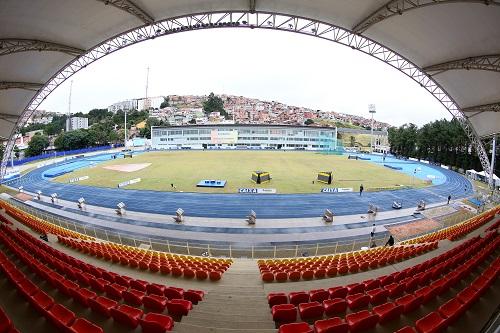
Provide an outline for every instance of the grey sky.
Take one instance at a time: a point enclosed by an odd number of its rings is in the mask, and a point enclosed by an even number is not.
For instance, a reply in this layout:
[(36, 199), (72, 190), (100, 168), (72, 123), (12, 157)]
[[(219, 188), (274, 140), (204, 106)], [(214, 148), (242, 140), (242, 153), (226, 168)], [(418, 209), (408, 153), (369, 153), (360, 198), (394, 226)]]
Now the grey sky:
[[(103, 108), (115, 102), (145, 96), (146, 67), (150, 66), (149, 96), (176, 94), (190, 94), (201, 95), (215, 92), (278, 101), (292, 105), (369, 116), (367, 107), (371, 102), (377, 105), (376, 119), (395, 125), (412, 122), (420, 125), (432, 120), (450, 116), (437, 100), (415, 82), (398, 71), (376, 59), (344, 46), (316, 38), (286, 32), (238, 29), (215, 29), (202, 31), (193, 31), (176, 34), (141, 43), (117, 52), (102, 59), (73, 76), (72, 112), (87, 112), (93, 108)], [(68, 112), (69, 80), (50, 95), (40, 108), (48, 111)]]

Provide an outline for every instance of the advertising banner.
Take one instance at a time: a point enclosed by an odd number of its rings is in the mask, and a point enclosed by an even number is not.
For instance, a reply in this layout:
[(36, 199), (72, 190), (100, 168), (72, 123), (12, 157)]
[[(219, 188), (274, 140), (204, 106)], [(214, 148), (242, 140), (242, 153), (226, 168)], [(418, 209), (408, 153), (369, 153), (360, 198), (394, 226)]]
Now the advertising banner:
[(321, 193), (340, 193), (349, 192), (353, 192), (353, 188), (323, 188), (322, 190), (321, 188)]
[(119, 189), (120, 188), (128, 185), (137, 183), (141, 181), (141, 178), (137, 178), (135, 179), (129, 180), (118, 184)]
[(72, 183), (84, 180), (89, 179), (89, 176), (81, 176), (83, 177), (71, 178), (67, 181), (70, 183)]
[(270, 188), (240, 188), (239, 190), (238, 188), (238, 193), (251, 194), (274, 194), (277, 192), (276, 189)]

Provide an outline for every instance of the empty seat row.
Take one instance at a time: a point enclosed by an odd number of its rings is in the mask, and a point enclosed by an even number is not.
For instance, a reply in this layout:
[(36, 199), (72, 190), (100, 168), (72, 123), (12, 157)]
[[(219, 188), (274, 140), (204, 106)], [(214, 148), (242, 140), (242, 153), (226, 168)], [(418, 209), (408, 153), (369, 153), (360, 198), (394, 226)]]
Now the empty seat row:
[(258, 265), (261, 275), (261, 279), (265, 282), (271, 282), (275, 281), (280, 282), (292, 281), (317, 279), (322, 278), (368, 270), (373, 269), (411, 258), (437, 248), (437, 242), (432, 243), (402, 246), (386, 247), (381, 247), (334, 255), (317, 257), (305, 258), (277, 259), (259, 260)]
[(402, 242), (402, 244), (415, 244), (446, 239), (453, 241), (460, 238), (473, 231), (492, 220), (496, 214), (500, 212), (500, 206), (498, 206), (489, 210), (471, 218), (465, 221), (454, 225), (431, 233), (409, 240)]
[(1, 307), (0, 308), (0, 333), (19, 333), (17, 329), (14, 326), (11, 320)]
[[(378, 323), (382, 324), (414, 310), (427, 303), (439, 295), (445, 292), (452, 286), (465, 277), (494, 251), (500, 243), (500, 237), (490, 234), (479, 242), (475, 239), (464, 244), (470, 248), (464, 253), (456, 253), (455, 257), (461, 261), (450, 260), (457, 264), (464, 262), (458, 269), (452, 270), (441, 278), (437, 275), (434, 282), (426, 281), (427, 284), (416, 290), (408, 290), (406, 295), (396, 298), (399, 294), (390, 296), (394, 301), (387, 302), (390, 293), (389, 289), (375, 288), (362, 293), (366, 286), (379, 285), (369, 280), (363, 284), (357, 283), (342, 287), (331, 288), (327, 291), (322, 289), (310, 291), (308, 295), (304, 292), (289, 293), (291, 303), (273, 305), (271, 310), (274, 320), (279, 324), (296, 322), (298, 312), (300, 319), (305, 321), (315, 319), (322, 318), (325, 313), (327, 317), (336, 316), (346, 313), (347, 307), (352, 311), (361, 310), (371, 304), (372, 308), (371, 312), (367, 310), (356, 312), (357, 316), (346, 315), (346, 323), (331, 318), (317, 321), (316, 332), (337, 331), (332, 328), (324, 330), (320, 327), (329, 327), (330, 320), (340, 327), (348, 327), (351, 331), (356, 329), (358, 320), (371, 323), (372, 327)], [(500, 259), (497, 259), (488, 270), (483, 273), (487, 278), (476, 279), (473, 285), (484, 290), (490, 286), (500, 271)], [(269, 294), (269, 301), (278, 303), (286, 301), (286, 295), (282, 293)], [(398, 285), (405, 287), (403, 279)], [(330, 300), (330, 294), (336, 297)], [(469, 256), (473, 257), (465, 261)], [(476, 242), (475, 246), (470, 244)], [(449, 266), (450, 270), (454, 266)]]
[[(89, 307), (94, 311), (123, 324), (131, 328), (135, 328), (140, 324), (144, 332), (162, 333), (167, 330), (171, 330), (174, 324), (172, 317), (164, 314), (152, 312), (144, 315), (143, 310), (124, 304), (120, 304), (116, 301), (97, 295), (85, 288), (81, 288), (76, 284), (65, 287), (70, 287), (69, 292), (60, 288), (65, 282), (58, 279), (56, 283), (53, 280), (48, 282), (55, 285), (62, 293), (74, 296), (75, 300), (84, 306)], [(103, 332), (101, 328), (83, 318), (77, 318), (74, 313), (62, 305), (55, 302), (53, 298), (48, 295), (27, 278), (16, 266), (9, 261), (8, 257), (1, 253), (0, 260), (0, 267), (11, 281), (16, 285), (20, 294), (24, 296), (34, 307), (37, 310), (58, 328), (61, 332), (75, 332), (96, 333)], [(186, 305), (192, 308), (191, 302), (184, 300), (173, 300), (169, 302), (176, 303), (170, 310), (175, 315), (187, 314), (185, 310)], [(22, 249), (9, 247), (23, 262), (29, 256)], [(5, 238), (1, 240), (5, 243)]]
[[(54, 277), (43, 272), (47, 279), (52, 280), (62, 279), (61, 274), (64, 274), (69, 279), (77, 282), (85, 286), (90, 286), (97, 292), (104, 292), (116, 298), (121, 298), (122, 287), (140, 292), (168, 297), (170, 299), (186, 299), (196, 304), (202, 300), (205, 294), (202, 290), (186, 289), (158, 284), (136, 279), (109, 271), (78, 260), (55, 249), (19, 229), (14, 232), (9, 228), (2, 226), (2, 230), (31, 251), (32, 254), (55, 269), (60, 274), (55, 274)], [(38, 269), (35, 265), (34, 269)]]
[(220, 280), (224, 272), (229, 268), (231, 261), (227, 259), (221, 259), (163, 254), (157, 253), (153, 254), (149, 251), (121, 245), (110, 243), (71, 239), (66, 237), (58, 237), (58, 241), (63, 244), (74, 249), (101, 259), (143, 270), (148, 270), (154, 273), (169, 274), (177, 277), (182, 276), (186, 278), (195, 278), (199, 280), (204, 280), (209, 279), (213, 281)]
[[(183, 276), (187, 278), (196, 278), (201, 280), (208, 279), (212, 281), (216, 281), (220, 280), (223, 274), (232, 263), (231, 259), (174, 255), (168, 253), (149, 250), (108, 242), (97, 242), (94, 238), (53, 224), (30, 214), (0, 199), (0, 208), (4, 208), (7, 213), (21, 223), (41, 234), (52, 234), (57, 235), (60, 242), (86, 253), (108, 260), (154, 272), (160, 272), (164, 274), (171, 274), (175, 276)], [(156, 261), (155, 258), (165, 258), (169, 255), (173, 261), (163, 262), (160, 260)]]

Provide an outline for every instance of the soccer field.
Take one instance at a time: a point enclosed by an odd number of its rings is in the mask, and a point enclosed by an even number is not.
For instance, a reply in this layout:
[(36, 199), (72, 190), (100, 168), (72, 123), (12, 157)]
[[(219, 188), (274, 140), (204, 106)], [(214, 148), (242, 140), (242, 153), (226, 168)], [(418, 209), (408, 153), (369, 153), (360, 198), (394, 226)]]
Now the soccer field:
[[(87, 180), (81, 181), (77, 184), (101, 187), (117, 187), (118, 183), (141, 177), (141, 182), (127, 186), (126, 189), (137, 189), (165, 191), (173, 191), (170, 184), (174, 184), (177, 191), (190, 192), (236, 193), (239, 188), (274, 188), (279, 193), (319, 193), (323, 187), (351, 187), (357, 192), (361, 183), (366, 190), (397, 187), (401, 185), (421, 187), (425, 185), (423, 181), (368, 161), (348, 160), (347, 156), (329, 155), (311, 152), (281, 151), (166, 151), (164, 152), (150, 152), (137, 155), (132, 158), (121, 158), (100, 163), (95, 166), (78, 170), (56, 178), (56, 182), (67, 183), (70, 178), (89, 176)], [(266, 184), (257, 185), (251, 181), (251, 172), (258, 170), (270, 172), (272, 180)], [(225, 188), (202, 188), (195, 185), (202, 179), (215, 179), (227, 181)], [(334, 182), (330, 185), (318, 183), (316, 179), (318, 171), (333, 171)], [(142, 163), (151, 165), (136, 171), (128, 172), (105, 169), (106, 167), (121, 168)]]

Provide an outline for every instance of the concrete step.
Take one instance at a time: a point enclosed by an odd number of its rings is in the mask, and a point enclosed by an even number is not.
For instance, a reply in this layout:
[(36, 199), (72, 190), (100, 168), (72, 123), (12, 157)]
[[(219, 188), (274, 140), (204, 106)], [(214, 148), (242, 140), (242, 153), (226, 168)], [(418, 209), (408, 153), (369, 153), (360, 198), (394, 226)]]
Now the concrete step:
[(260, 329), (256, 328), (246, 328), (242, 327), (234, 329), (230, 328), (221, 328), (209, 327), (205, 326), (193, 325), (182, 322), (183, 323), (175, 323), (174, 327), (173, 332), (186, 333), (194, 333), (192, 332), (201, 333), (240, 333), (238, 332), (247, 333), (275, 333), (278, 331), (273, 328), (266, 329), (264, 328)]
[(272, 320), (272, 316), (269, 308), (244, 308), (233, 310), (232, 307), (221, 309), (223, 308), (216, 309), (208, 307), (204, 309), (197, 308), (191, 312), (190, 312), (189, 316), (192, 316), (196, 318), (204, 318), (210, 320), (216, 318), (223, 320), (233, 320), (236, 318), (244, 317), (246, 321)]
[(272, 320), (247, 321), (245, 316), (244, 320), (238, 320), (238, 318), (233, 317), (232, 319), (226, 320), (220, 320), (215, 315), (212, 320), (203, 318), (196, 318), (190, 315), (183, 319), (183, 323), (193, 325), (209, 327), (221, 328), (238, 329), (242, 328), (253, 329), (272, 329), (276, 326)]

